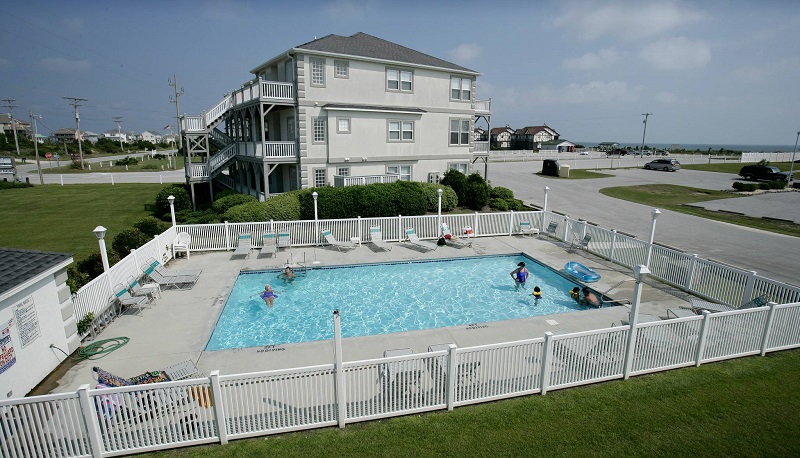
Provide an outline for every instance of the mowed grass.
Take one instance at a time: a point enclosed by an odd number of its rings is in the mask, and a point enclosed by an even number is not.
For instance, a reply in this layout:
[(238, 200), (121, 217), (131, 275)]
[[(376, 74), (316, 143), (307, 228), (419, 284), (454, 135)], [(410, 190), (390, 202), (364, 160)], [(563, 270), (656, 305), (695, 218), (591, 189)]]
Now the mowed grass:
[(98, 240), (93, 233), (94, 228), (101, 225), (107, 228), (106, 243), (109, 250), (114, 236), (123, 230), (131, 228), (134, 223), (146, 216), (152, 216), (152, 208), (157, 194), (166, 185), (154, 184), (81, 184), (68, 186), (48, 185), (4, 190), (0, 191), (0, 212), (3, 216), (3, 222), (0, 226), (0, 246), (4, 247), (72, 253), (76, 261), (84, 258), (93, 252), (99, 252)]
[(153, 457), (240, 457), (263, 456), (331, 457), (346, 456), (424, 457), (431, 456), (553, 456), (586, 457), (757, 456), (800, 456), (800, 421), (795, 420), (800, 404), (800, 350), (791, 350), (760, 357), (750, 357), (604, 383), (549, 392), (546, 396), (534, 395), (458, 408), (451, 412), (436, 412), (348, 425), (345, 429), (329, 428), (233, 441), (226, 445), (201, 446), (143, 455)]
[[(184, 167), (184, 161), (183, 157), (178, 157), (171, 168), (168, 159), (150, 159), (143, 161), (140, 160), (137, 164), (125, 166), (123, 165), (114, 165), (112, 160), (103, 161), (102, 166), (98, 163), (87, 163), (86, 169), (70, 168), (70, 162), (61, 161), (62, 167), (56, 167), (54, 161), (50, 164), (43, 164), (42, 172), (46, 174), (71, 174), (94, 173), (114, 173), (137, 172), (158, 172), (176, 170), (182, 170)], [(35, 174), (38, 172), (34, 169), (28, 173)], [(91, 169), (87, 166), (91, 165)]]
[(657, 184), (604, 188), (599, 190), (600, 194), (620, 199), (639, 203), (659, 208), (672, 210), (705, 218), (792, 236), (800, 237), (800, 226), (791, 222), (786, 222), (713, 211), (685, 205), (692, 203), (711, 200), (734, 198), (738, 198), (739, 196), (721, 191), (717, 191), (673, 185)]
[[(736, 162), (726, 162), (724, 163), (696, 164), (682, 164), (681, 167), (685, 169), (705, 171), (732, 174), (737, 176), (742, 167), (749, 164)], [(775, 162), (768, 165), (777, 167), (782, 171), (788, 172), (790, 170), (791, 162)], [(794, 164), (794, 170), (800, 169), (800, 164)], [(748, 165), (756, 165), (751, 163)]]

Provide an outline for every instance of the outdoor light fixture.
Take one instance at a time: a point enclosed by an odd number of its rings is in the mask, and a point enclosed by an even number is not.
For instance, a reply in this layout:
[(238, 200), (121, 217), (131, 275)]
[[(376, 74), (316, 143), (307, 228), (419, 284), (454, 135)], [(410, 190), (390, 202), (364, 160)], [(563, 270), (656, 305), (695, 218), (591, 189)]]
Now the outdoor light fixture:
[(105, 227), (101, 226), (97, 226), (93, 231), (96, 236), (99, 240), (103, 240), (106, 234), (107, 230)]
[(104, 272), (108, 272), (109, 268), (108, 256), (105, 243), (104, 238), (107, 232), (106, 228), (102, 226), (97, 226), (93, 231), (97, 238), (99, 244), (102, 264), (103, 266)]
[(171, 195), (167, 197), (167, 199), (169, 203), (171, 216), (172, 226), (176, 226), (176, 221), (174, 205), (175, 197)]

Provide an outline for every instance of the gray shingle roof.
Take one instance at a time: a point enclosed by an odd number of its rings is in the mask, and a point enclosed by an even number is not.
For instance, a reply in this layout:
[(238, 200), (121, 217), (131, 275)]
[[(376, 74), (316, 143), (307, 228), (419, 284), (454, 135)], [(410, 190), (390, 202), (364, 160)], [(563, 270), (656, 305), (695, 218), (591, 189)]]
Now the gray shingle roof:
[(0, 294), (4, 293), (51, 268), (71, 258), (71, 254), (51, 252), (6, 248), (0, 248)]
[(423, 53), (361, 32), (349, 36), (329, 35), (298, 46), (294, 49), (314, 51), (394, 61), (416, 65), (435, 67), (473, 73), (478, 72)]

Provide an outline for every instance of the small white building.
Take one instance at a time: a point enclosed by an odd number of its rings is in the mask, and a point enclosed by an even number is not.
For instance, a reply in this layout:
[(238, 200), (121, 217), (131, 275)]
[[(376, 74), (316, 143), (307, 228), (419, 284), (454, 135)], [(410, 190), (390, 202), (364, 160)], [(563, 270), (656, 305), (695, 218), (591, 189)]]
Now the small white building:
[(145, 131), (140, 134), (140, 140), (150, 142), (154, 144), (161, 143), (162, 139), (162, 135), (156, 132), (152, 131)]
[(67, 266), (73, 262), (72, 256), (68, 254), (8, 248), (0, 248), (0, 399), (25, 396), (64, 360), (70, 354), (79, 347), (80, 343), (70, 290), (67, 284)]
[(540, 148), (540, 152), (574, 152), (575, 148), (575, 144), (566, 140), (552, 140), (550, 141), (542, 142)]

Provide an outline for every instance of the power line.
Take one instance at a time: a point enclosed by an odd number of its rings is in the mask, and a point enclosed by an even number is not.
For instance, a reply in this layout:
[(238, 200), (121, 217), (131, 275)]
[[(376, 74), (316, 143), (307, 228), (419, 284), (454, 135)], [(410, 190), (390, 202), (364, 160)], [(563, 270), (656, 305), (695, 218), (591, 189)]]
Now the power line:
[(18, 123), (13, 117), (12, 110), (18, 105), (11, 105), (16, 99), (7, 98), (1, 100), (7, 103), (2, 106), (9, 109), (8, 113), (12, 127), (14, 132), (14, 136), (16, 151), (18, 156), (20, 156), (20, 152), (17, 133)]
[(122, 152), (124, 152), (124, 148), (122, 143), (121, 130), (120, 124), (121, 124), (123, 118), (121, 117), (114, 117), (113, 120), (117, 125), (118, 129), (118, 136)]
[(82, 150), (82, 136), (80, 132), (80, 123), (79, 110), (80, 102), (88, 100), (84, 98), (62, 96), (62, 98), (67, 100), (71, 100), (75, 110), (76, 127), (76, 131), (75, 135), (78, 143), (79, 155), (81, 165), (81, 169), (84, 169), (84, 164)]
[(180, 88), (180, 92), (178, 92), (178, 84), (177, 79), (174, 74), (172, 80), (168, 79), (168, 84), (174, 89), (175, 93), (174, 99), (170, 95), (170, 102), (175, 104), (176, 108), (176, 120), (177, 124), (176, 126), (179, 132), (178, 142), (179, 150), (182, 148), (182, 137), (180, 134), (181, 129), (180, 125), (179, 102), (179, 97), (183, 95), (184, 91), (183, 87)]

